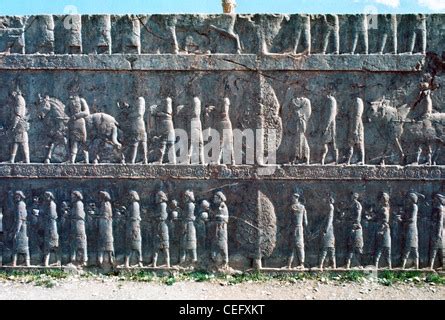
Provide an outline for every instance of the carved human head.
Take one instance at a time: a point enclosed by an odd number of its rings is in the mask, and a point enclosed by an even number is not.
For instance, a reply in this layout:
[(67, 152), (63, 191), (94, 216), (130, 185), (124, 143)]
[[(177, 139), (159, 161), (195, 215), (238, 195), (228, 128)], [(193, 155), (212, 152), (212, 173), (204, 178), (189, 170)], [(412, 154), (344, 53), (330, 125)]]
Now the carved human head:
[(351, 196), (352, 200), (358, 200), (359, 198), (359, 194), (356, 192), (351, 192)]
[(387, 192), (381, 192), (379, 195), (379, 199), (382, 204), (389, 204), (390, 196)]
[(81, 192), (77, 191), (73, 191), (71, 194), (72, 201), (79, 201), (83, 200), (83, 194), (82, 196)]
[(433, 197), (433, 199), (436, 205), (440, 205), (444, 206), (445, 204), (445, 195), (439, 194), (441, 193), (436, 193)]
[(235, 13), (235, 9), (237, 5), (235, 0), (222, 0), (223, 12), (227, 14)]
[(26, 199), (26, 198), (23, 192), (21, 191), (17, 191), (14, 193), (14, 197), (15, 201), (21, 201)]
[(100, 191), (99, 194), (99, 198), (103, 201), (111, 201), (111, 197), (109, 193), (105, 191)]
[(408, 200), (415, 204), (418, 202), (418, 193), (412, 191), (408, 193)]
[(187, 202), (194, 202), (195, 200), (195, 199), (193, 191), (189, 190), (186, 190), (184, 193), (184, 200)]
[(44, 200), (48, 202), (56, 200), (55, 199), (54, 194), (52, 192), (48, 191), (47, 190), (44, 194)]
[(159, 191), (156, 195), (156, 203), (168, 202), (168, 198), (165, 192), (161, 191)]
[(226, 196), (220, 191), (219, 191), (215, 193), (213, 200), (214, 203), (218, 205), (226, 201)]
[(300, 201), (301, 195), (299, 192), (294, 192), (292, 196), (292, 198), (293, 202), (299, 203), (298, 202)]
[(140, 199), (139, 195), (136, 191), (132, 190), (130, 191), (129, 192), (129, 196), (132, 201), (140, 201)]
[(203, 210), (207, 210), (205, 211), (209, 210), (210, 206), (210, 204), (207, 200), (203, 200), (201, 203), (201, 209)]

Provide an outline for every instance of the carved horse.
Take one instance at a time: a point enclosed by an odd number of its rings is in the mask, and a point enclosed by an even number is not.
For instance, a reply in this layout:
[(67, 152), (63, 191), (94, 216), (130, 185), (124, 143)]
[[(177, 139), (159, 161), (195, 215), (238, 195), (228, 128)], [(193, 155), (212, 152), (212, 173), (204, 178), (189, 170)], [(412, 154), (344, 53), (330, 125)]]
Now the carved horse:
[[(428, 114), (418, 120), (409, 116), (412, 108), (406, 104), (398, 108), (391, 106), (388, 100), (383, 99), (378, 101), (372, 102), (367, 114), (369, 122), (376, 124), (383, 139), (387, 143), (386, 150), (394, 150), (399, 153), (404, 163), (405, 157), (401, 144), (402, 139), (417, 147), (416, 160), (410, 164), (419, 164), (423, 149), (427, 149), (427, 165), (435, 164), (441, 147), (445, 146), (445, 113), (434, 113)], [(433, 150), (435, 155), (436, 157), (433, 156)], [(382, 155), (382, 163), (384, 155)]]
[[(88, 151), (93, 151), (93, 164), (99, 163), (99, 154), (98, 149), (102, 147), (107, 143), (111, 144), (115, 149), (119, 150), (121, 161), (124, 162), (124, 157), (121, 149), (122, 145), (118, 140), (118, 123), (115, 118), (110, 115), (103, 113), (93, 113), (85, 118), (88, 141), (87, 145)], [(47, 136), (50, 140), (48, 147), (48, 152), (44, 163), (50, 163), (54, 148), (58, 143), (67, 146), (68, 124), (70, 118), (65, 112), (65, 105), (57, 99), (46, 96), (45, 98), (40, 97), (40, 103), (39, 118), (46, 122), (48, 129)]]

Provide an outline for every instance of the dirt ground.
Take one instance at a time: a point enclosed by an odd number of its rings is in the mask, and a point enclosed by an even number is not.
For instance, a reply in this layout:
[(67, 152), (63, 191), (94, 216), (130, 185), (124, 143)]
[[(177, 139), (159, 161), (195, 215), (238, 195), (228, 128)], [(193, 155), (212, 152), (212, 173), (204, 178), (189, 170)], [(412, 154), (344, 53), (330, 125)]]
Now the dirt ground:
[(236, 300), (270, 300), (274, 299), (285, 300), (369, 300), (445, 300), (445, 286), (441, 285), (424, 283), (420, 284), (408, 283), (409, 284), (399, 283), (389, 286), (385, 286), (374, 281), (368, 280), (360, 283), (350, 282), (345, 283), (335, 282), (324, 283), (312, 280), (303, 280), (292, 283), (276, 281), (272, 281), (265, 283), (244, 283), (232, 285), (215, 282), (179, 282), (169, 285), (153, 282), (138, 282), (122, 281), (116, 278), (95, 280), (72, 277), (67, 279), (58, 280), (53, 287), (5, 280), (0, 281), (0, 300), (108, 300), (112, 299), (119, 300), (137, 299), (150, 300), (223, 300), (227, 299)]

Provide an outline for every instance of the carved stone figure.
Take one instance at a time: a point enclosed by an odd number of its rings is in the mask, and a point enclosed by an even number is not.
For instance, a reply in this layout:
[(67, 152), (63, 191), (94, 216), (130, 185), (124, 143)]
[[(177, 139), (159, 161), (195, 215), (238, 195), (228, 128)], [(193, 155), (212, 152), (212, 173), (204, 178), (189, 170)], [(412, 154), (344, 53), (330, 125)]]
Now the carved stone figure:
[(331, 95), (327, 96), (328, 101), (327, 105), (327, 109), (325, 113), (327, 120), (324, 124), (323, 130), (321, 132), (321, 141), (324, 148), (322, 156), (321, 164), (325, 165), (327, 156), (329, 152), (330, 146), (333, 152), (334, 164), (338, 164), (338, 151), (336, 139), (337, 139), (336, 125), (337, 109), (337, 103), (336, 99)]
[(30, 266), (29, 239), (27, 232), (27, 214), (28, 216), (26, 205), (24, 201), (26, 198), (22, 191), (16, 191), (14, 194), (15, 208), (14, 213), (13, 240), (13, 250), (12, 265), (14, 268), (17, 264), (18, 255), (23, 255), (25, 259), (26, 266)]
[(403, 131), (403, 124), (400, 119), (400, 111), (396, 108), (391, 106), (390, 101), (384, 97), (380, 100), (372, 102), (368, 112), (368, 121), (377, 126), (379, 136), (385, 145), (384, 150), (381, 156), (380, 163), (381, 165), (385, 165), (388, 152), (395, 152), (399, 157), (398, 163), (403, 164), (405, 160), (405, 155), (401, 143), (401, 138)]
[(49, 266), (51, 252), (56, 256), (57, 265), (61, 265), (61, 258), (59, 255), (59, 236), (57, 222), (58, 216), (57, 209), (54, 194), (48, 191), (44, 193), (43, 213), (44, 225), (44, 260), (43, 264), (47, 267)]
[(168, 226), (170, 247), (171, 248), (170, 253), (171, 256), (178, 256), (178, 265), (180, 262), (182, 251), (181, 245), (183, 230), (183, 224), (181, 219), (182, 215), (182, 211), (177, 200), (173, 199), (170, 203), (170, 218)]
[(70, 116), (70, 119), (68, 124), (70, 149), (70, 163), (76, 163), (76, 159), (79, 148), (82, 148), (84, 155), (85, 163), (89, 164), (89, 154), (87, 142), (87, 136), (86, 119), (90, 114), (89, 107), (85, 99), (76, 95), (69, 98), (68, 108)]
[(65, 16), (64, 21), (64, 26), (68, 31), (66, 42), (66, 49), (68, 54), (81, 54), (83, 50), (82, 43), (82, 24), (81, 15), (75, 14)]
[[(386, 52), (393, 54), (397, 54), (398, 50), (397, 29), (397, 16), (393, 14), (382, 14), (378, 16), (378, 24), (379, 32), (380, 36), (378, 44), (378, 50), (377, 54), (383, 54)], [(388, 40), (390, 40), (392, 45), (389, 48), (388, 44)]]
[(142, 146), (143, 155), (143, 159), (142, 163), (147, 165), (148, 161), (148, 152), (147, 141), (148, 141), (146, 128), (145, 123), (145, 110), (146, 112), (145, 100), (143, 97), (139, 97), (135, 106), (128, 116), (128, 120), (129, 124), (127, 128), (126, 137), (128, 141), (129, 145), (130, 153), (130, 163), (135, 165), (139, 146)]
[(349, 225), (348, 248), (348, 251), (346, 267), (348, 270), (351, 266), (351, 263), (354, 256), (355, 255), (359, 263), (359, 267), (361, 264), (361, 257), (363, 253), (363, 248), (364, 244), (363, 239), (363, 231), (361, 223), (362, 215), (362, 206), (358, 199), (359, 199), (359, 194), (354, 192), (352, 193), (351, 202), (352, 200), (351, 206), (349, 209), (349, 215), (348, 219)]
[(332, 51), (333, 54), (339, 54), (340, 50), (339, 22), (339, 19), (337, 15), (328, 14), (322, 16), (323, 22), (323, 39), (322, 54), (328, 54), (329, 44), (331, 43), (333, 48)]
[(287, 119), (287, 125), (283, 128), (286, 141), (290, 141), (289, 163), (296, 164), (310, 164), (310, 149), (306, 135), (308, 123), (312, 113), (312, 109), (310, 100), (304, 97), (298, 98), (294, 96), (292, 88), (289, 88), (287, 92), (285, 101), (282, 107), (283, 109), (282, 113), (291, 117)]
[(54, 31), (55, 27), (54, 23), (54, 19), (52, 15), (36, 15), (38, 16), (33, 16), (27, 21), (27, 25), (25, 29), (25, 45), (26, 53), (39, 54), (54, 54), (54, 40), (55, 42)]
[(222, 0), (223, 12), (226, 14), (233, 14), (235, 13), (235, 9), (237, 5), (235, 0)]
[(47, 96), (43, 97), (39, 95), (40, 108), (39, 117), (40, 119), (44, 120), (44, 126), (49, 129), (44, 132), (49, 140), (49, 144), (45, 147), (48, 149), (47, 155), (46, 153), (45, 163), (50, 163), (53, 157), (53, 153), (56, 146), (62, 146), (66, 148), (68, 142), (67, 133), (68, 128), (67, 124), (69, 119), (65, 112), (65, 106), (60, 100)]
[(11, 163), (15, 163), (17, 152), (20, 146), (22, 149), (25, 163), (30, 163), (28, 132), (30, 128), (28, 120), (27, 108), (26, 107), (26, 102), (22, 94), (21, 90), (18, 88), (11, 93), (12, 101), (12, 124), (11, 129), (12, 143), (12, 147), (10, 161)]
[(187, 190), (184, 194), (184, 208), (182, 212), (183, 216), (183, 226), (181, 246), (182, 248), (180, 263), (184, 264), (191, 253), (191, 260), (194, 265), (197, 261), (197, 239), (195, 223), (196, 218), (194, 213), (195, 211), (195, 201), (194, 194), (191, 190)]
[(405, 201), (405, 205), (403, 213), (400, 220), (401, 220), (403, 228), (403, 242), (402, 269), (405, 269), (407, 261), (411, 253), (414, 260), (415, 269), (419, 269), (418, 234), (417, 220), (418, 218), (418, 205), (417, 205), (419, 196), (424, 198), (424, 196), (416, 192), (412, 191), (407, 194)]
[[(85, 224), (86, 214), (84, 209), (83, 196), (79, 191), (73, 191), (71, 194), (71, 205), (70, 220), (71, 246), (71, 255), (70, 260), (72, 264), (80, 260), (82, 266), (86, 266), (88, 261), (87, 246), (87, 240)], [(80, 255), (81, 259), (77, 259)]]
[(154, 148), (159, 148), (156, 163), (159, 164), (164, 164), (164, 158), (167, 152), (169, 164), (176, 164), (176, 154), (174, 146), (176, 139), (173, 121), (173, 111), (172, 100), (169, 96), (165, 101), (164, 105), (150, 107), (149, 122), (149, 130), (153, 143), (157, 146)]
[(202, 125), (201, 118), (201, 101), (198, 97), (194, 97), (193, 102), (192, 111), (190, 122), (190, 145), (189, 154), (190, 164), (206, 164), (204, 153), (204, 146)]
[(111, 197), (109, 193), (104, 191), (100, 191), (99, 193), (100, 203), (99, 214), (97, 218), (98, 226), (98, 265), (101, 267), (104, 261), (104, 256), (105, 252), (108, 255), (109, 263), (114, 266), (114, 248), (113, 225), (113, 214), (111, 201)]
[[(234, 139), (233, 135), (232, 124), (229, 111), (230, 107), (230, 99), (226, 97), (223, 101), (222, 107), (220, 108), (213, 106), (211, 106), (206, 109), (207, 117), (213, 116), (214, 118), (215, 128), (219, 134), (220, 142), (220, 153), (216, 164), (235, 164), (234, 149)], [(214, 112), (218, 112), (218, 114), (214, 116)]]
[(437, 193), (433, 196), (433, 206), (431, 218), (430, 250), (430, 268), (434, 269), (435, 260), (437, 255), (439, 262), (439, 266), (443, 268), (445, 267), (444, 260), (444, 251), (443, 253), (445, 236), (444, 233), (445, 209), (445, 196), (441, 194)]
[(332, 262), (332, 266), (335, 270), (336, 266), (335, 239), (334, 228), (334, 224), (335, 206), (334, 208), (335, 201), (334, 197), (330, 194), (328, 198), (329, 206), (329, 211), (327, 216), (323, 224), (321, 232), (321, 248), (319, 264), (320, 269), (322, 270), (324, 266), (325, 259), (328, 258), (328, 263), (330, 259)]
[(219, 120), (217, 123), (217, 130), (220, 134), (220, 141), (221, 151), (219, 159), (218, 164), (235, 164), (234, 152), (233, 147), (233, 138), (232, 123), (231, 123), (229, 110), (230, 106), (230, 100), (226, 97), (223, 104), (221, 111)]
[(291, 269), (295, 254), (296, 254), (298, 262), (298, 269), (304, 269), (305, 257), (304, 232), (304, 228), (306, 228), (308, 224), (307, 214), (305, 206), (300, 202), (300, 193), (295, 192), (292, 197), (292, 202), (290, 210), (290, 214), (291, 218), (290, 226), (292, 231), (291, 236), (291, 248), (292, 252), (288, 260), (288, 268)]
[(125, 259), (125, 267), (130, 267), (130, 263), (132, 255), (136, 255), (139, 267), (143, 267), (142, 260), (142, 247), (141, 224), (141, 219), (140, 198), (137, 192), (133, 190), (129, 192), (129, 205), (126, 220), (126, 245), (127, 251)]
[(351, 54), (355, 54), (356, 52), (359, 40), (362, 40), (363, 54), (368, 54), (369, 47), (368, 42), (368, 22), (367, 17), (364, 13), (359, 15), (352, 15), (351, 18), (352, 22), (351, 25), (352, 29), (352, 33)]
[[(412, 24), (413, 30), (409, 36), (408, 45), (408, 49), (407, 54), (411, 54), (415, 53), (424, 54), (426, 53), (427, 41), (427, 33), (426, 14), (416, 14), (414, 17), (413, 26)], [(415, 51), (417, 46), (420, 50)]]
[(227, 206), (225, 203), (226, 201), (226, 197), (220, 190), (214, 194), (213, 201), (213, 205), (211, 209), (211, 213), (210, 222), (211, 223), (209, 237), (210, 235), (212, 243), (211, 250), (211, 258), (216, 264), (218, 260), (218, 256), (222, 256), (222, 268), (227, 269), (229, 265), (228, 244), (228, 237), (227, 226), (229, 218), (229, 214)]
[(202, 200), (200, 208), (200, 212), (198, 216), (196, 221), (197, 241), (197, 247), (201, 248), (200, 249), (200, 252), (207, 252), (209, 245), (208, 232), (209, 214), (211, 206), (209, 202), (206, 200)]
[[(55, 146), (66, 145), (68, 139), (70, 152), (69, 163), (75, 163), (79, 148), (83, 150), (85, 163), (89, 163), (91, 158), (94, 164), (98, 163), (101, 149), (108, 143), (117, 150), (121, 150), (121, 145), (118, 140), (118, 123), (113, 116), (103, 113), (96, 113), (90, 114), (89, 108), (85, 99), (74, 93), (69, 99), (67, 107), (69, 116), (65, 113), (65, 105), (57, 99), (46, 96), (43, 99), (39, 94), (39, 111), (38, 116), (50, 129), (45, 133), (49, 139), (48, 150), (45, 163), (50, 163)], [(124, 156), (121, 152), (121, 162), (124, 162)], [(74, 88), (73, 91), (77, 93), (78, 89)]]
[(163, 191), (159, 191), (156, 195), (156, 209), (155, 213), (156, 225), (156, 231), (154, 247), (155, 251), (152, 263), (153, 267), (157, 267), (158, 257), (160, 251), (163, 251), (165, 257), (166, 265), (169, 269), (170, 265), (170, 253), (169, 246), (170, 248), (169, 237), (169, 233), (167, 221), (168, 217), (167, 207), (168, 197)]
[(364, 109), (364, 104), (362, 98), (357, 98), (351, 112), (349, 127), (348, 143), (350, 148), (349, 153), (347, 164), (350, 165), (355, 151), (358, 153), (358, 160), (357, 165), (365, 165), (365, 160), (364, 127), (362, 118)]
[[(295, 27), (295, 40), (293, 49), (292, 54), (296, 54), (300, 52), (305, 54), (311, 54), (311, 20), (310, 15), (300, 14), (293, 16)], [(303, 50), (299, 51), (298, 49), (301, 45), (302, 49)]]
[(374, 264), (378, 270), (381, 255), (383, 254), (386, 261), (389, 269), (393, 268), (392, 267), (391, 250), (391, 241), (390, 218), (390, 197), (388, 193), (382, 192), (377, 199), (379, 203), (376, 214), (376, 221), (378, 226), (376, 238), (376, 246), (375, 259)]

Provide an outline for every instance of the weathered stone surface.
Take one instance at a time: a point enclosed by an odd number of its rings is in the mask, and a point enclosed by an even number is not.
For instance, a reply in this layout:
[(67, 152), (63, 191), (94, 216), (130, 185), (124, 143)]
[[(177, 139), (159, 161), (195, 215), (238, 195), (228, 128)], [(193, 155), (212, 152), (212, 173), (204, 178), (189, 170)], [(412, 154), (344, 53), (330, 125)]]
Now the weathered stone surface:
[[(300, 267), (318, 267), (320, 253), (326, 246), (326, 218), (332, 214), (330, 242), (334, 241), (337, 266), (375, 264), (378, 249), (387, 248), (390, 233), (392, 265), (396, 267), (413, 262), (415, 267), (438, 267), (435, 258), (443, 247), (445, 155), (444, 15), (224, 15), (118, 15), (0, 17), (0, 162), (0, 207), (4, 239), (3, 262), (8, 264), (28, 258), (27, 245), (32, 265), (57, 261), (61, 257), (61, 263), (142, 265), (161, 270), (164, 259), (168, 270), (197, 267), (231, 272), (235, 269), (292, 267), (294, 252)], [(383, 192), (388, 199), (381, 203)]]

